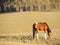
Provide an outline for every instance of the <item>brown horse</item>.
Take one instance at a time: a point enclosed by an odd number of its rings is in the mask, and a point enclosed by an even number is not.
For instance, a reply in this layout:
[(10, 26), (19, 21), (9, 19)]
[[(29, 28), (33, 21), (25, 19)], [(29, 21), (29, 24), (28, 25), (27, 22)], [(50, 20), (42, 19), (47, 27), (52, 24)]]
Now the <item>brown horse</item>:
[(36, 36), (37, 39), (39, 39), (38, 32), (40, 31), (44, 31), (44, 36), (46, 40), (47, 38), (47, 34), (50, 38), (51, 32), (51, 31), (47, 23), (45, 22), (37, 22), (33, 24), (33, 40)]

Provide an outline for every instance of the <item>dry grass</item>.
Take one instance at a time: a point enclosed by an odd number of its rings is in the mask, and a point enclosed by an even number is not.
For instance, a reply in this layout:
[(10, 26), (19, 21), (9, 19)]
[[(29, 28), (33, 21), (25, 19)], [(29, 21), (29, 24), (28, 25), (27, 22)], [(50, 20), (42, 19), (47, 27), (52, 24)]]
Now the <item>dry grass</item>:
[[(60, 15), (60, 12), (25, 12), (23, 13), (23, 12), (17, 12), (17, 13), (4, 13), (4, 14), (0, 14), (0, 45), (60, 45), (60, 21), (59, 20), (60, 20), (60, 16), (59, 15)], [(47, 40), (44, 40), (44, 37), (43, 37), (44, 34), (43, 31), (42, 32), (41, 31), (39, 32), (39, 37), (41, 38), (39, 40), (34, 40), (32, 39), (32, 24), (37, 21), (41, 21), (41, 22), (47, 22), (52, 31), (52, 39), (47, 39)], [(1, 36), (4, 36), (4, 37), (1, 37)], [(4, 38), (4, 37), (6, 37)]]

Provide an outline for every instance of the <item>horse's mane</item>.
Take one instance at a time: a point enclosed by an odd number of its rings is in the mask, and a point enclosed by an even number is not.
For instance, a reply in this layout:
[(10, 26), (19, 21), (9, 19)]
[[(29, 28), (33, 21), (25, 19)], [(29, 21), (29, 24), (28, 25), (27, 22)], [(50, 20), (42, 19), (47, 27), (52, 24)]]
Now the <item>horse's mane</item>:
[(46, 22), (43, 23), (46, 24), (48, 27), (47, 32), (48, 36), (49, 34), (51, 31), (51, 30)]

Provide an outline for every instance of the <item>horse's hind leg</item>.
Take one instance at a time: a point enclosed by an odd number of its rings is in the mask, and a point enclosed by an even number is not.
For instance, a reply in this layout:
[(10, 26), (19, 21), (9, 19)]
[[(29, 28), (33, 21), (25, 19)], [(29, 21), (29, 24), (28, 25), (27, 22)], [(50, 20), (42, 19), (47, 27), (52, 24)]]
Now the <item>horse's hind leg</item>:
[(36, 36), (35, 34), (37, 40), (38, 38), (39, 40), (39, 35), (37, 30), (36, 32)]

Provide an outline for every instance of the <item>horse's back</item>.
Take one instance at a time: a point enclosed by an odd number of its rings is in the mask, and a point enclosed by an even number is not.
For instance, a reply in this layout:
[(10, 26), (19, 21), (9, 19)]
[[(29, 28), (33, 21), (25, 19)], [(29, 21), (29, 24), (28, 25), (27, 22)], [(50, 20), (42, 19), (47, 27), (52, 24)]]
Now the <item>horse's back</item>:
[(37, 30), (47, 30), (48, 28), (47, 23), (43, 22), (38, 22), (36, 25)]

